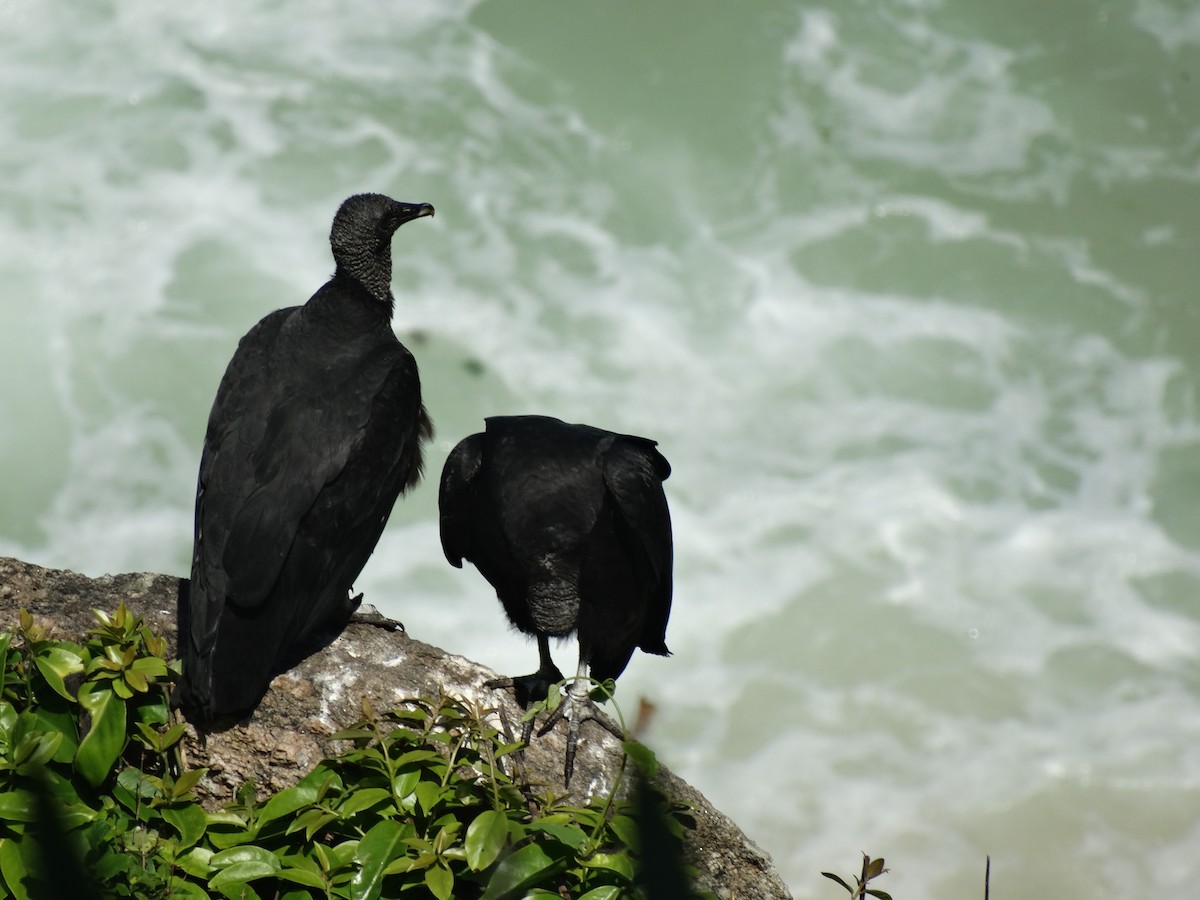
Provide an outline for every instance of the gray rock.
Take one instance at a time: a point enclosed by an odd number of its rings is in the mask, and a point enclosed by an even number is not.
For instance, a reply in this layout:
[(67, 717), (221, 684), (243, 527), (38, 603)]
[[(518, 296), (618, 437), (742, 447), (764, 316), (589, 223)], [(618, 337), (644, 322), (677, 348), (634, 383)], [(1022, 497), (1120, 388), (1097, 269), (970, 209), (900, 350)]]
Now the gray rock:
[[(507, 691), (484, 690), (483, 683), (497, 674), (483, 666), (410, 637), (407, 633), (370, 624), (351, 624), (336, 641), (277, 678), (251, 720), (210, 736), (202, 746), (190, 729), (186, 745), (189, 766), (210, 770), (197, 789), (207, 809), (219, 809), (242, 783), (252, 779), (262, 797), (293, 785), (322, 759), (346, 747), (330, 736), (359, 719), (365, 696), (377, 711), (387, 709), (408, 698), (453, 695), (491, 715), (511, 735), (520, 735), (522, 711)], [(20, 608), (28, 609), (39, 623), (64, 639), (79, 640), (96, 622), (92, 608), (112, 611), (122, 601), (175, 647), (177, 599), (182, 580), (163, 574), (129, 574), (91, 578), (69, 571), (44, 568), (0, 556), (0, 629), (15, 626)], [(791, 897), (768, 856), (696, 790), (663, 767), (656, 785), (669, 797), (692, 807), (695, 826), (687, 835), (687, 850), (699, 873), (698, 887), (722, 898), (782, 899)], [(574, 803), (612, 790), (622, 757), (619, 742), (595, 722), (583, 723), (570, 796)], [(521, 754), (514, 777), (550, 787), (561, 797), (566, 726), (560, 725)]]

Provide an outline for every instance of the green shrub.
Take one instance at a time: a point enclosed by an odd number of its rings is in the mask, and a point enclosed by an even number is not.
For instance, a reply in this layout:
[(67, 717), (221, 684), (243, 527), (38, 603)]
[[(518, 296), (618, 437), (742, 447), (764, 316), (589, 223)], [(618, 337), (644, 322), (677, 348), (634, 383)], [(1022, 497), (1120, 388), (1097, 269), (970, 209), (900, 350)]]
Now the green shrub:
[[(361, 721), (337, 735), (349, 749), (321, 763), (299, 783), (260, 802), (249, 784), (223, 812), (206, 813), (193, 792), (206, 770), (184, 770), (179, 750), (186, 726), (172, 721), (168, 695), (178, 669), (165, 661), (166, 642), (122, 605), (111, 615), (96, 611), (99, 623), (83, 644), (51, 640), (23, 610), (17, 630), (0, 636), (0, 881), (17, 900), (61, 895), (150, 898), (375, 898), (379, 897), (608, 899), (641, 895), (640, 885), (654, 883), (637, 850), (647, 818), (679, 848), (683, 811), (654, 792), (639, 792), (640, 807), (602, 797), (580, 808), (512, 783), (500, 762), (522, 746), (505, 742), (480, 711), (455, 698), (417, 699), (380, 714), (365, 703)], [(652, 767), (654, 758), (638, 744), (633, 754)], [(657, 848), (649, 872), (662, 863)]]

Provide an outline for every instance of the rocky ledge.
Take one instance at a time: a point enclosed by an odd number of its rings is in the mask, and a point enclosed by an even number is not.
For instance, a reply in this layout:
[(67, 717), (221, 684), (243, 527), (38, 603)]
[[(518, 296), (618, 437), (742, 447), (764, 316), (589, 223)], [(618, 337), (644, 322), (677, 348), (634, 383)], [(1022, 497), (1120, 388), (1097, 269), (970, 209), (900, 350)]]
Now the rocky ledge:
[[(359, 719), (364, 696), (377, 709), (386, 709), (409, 697), (453, 695), (481, 708), (498, 708), (502, 726), (519, 734), (522, 711), (507, 692), (487, 690), (482, 685), (497, 674), (481, 665), (410, 637), (403, 631), (353, 623), (335, 641), (274, 681), (256, 713), (248, 721), (198, 742), (191, 733), (186, 743), (189, 765), (210, 770), (198, 789), (210, 810), (222, 807), (241, 783), (251, 779), (262, 793), (273, 793), (293, 785), (319, 761), (342, 748), (330, 736)], [(97, 623), (92, 608), (110, 611), (122, 602), (168, 640), (175, 653), (177, 599), (187, 581), (161, 574), (122, 574), (91, 578), (66, 570), (49, 569), (0, 556), (0, 628), (13, 628), (20, 609), (28, 609), (39, 623), (64, 639), (78, 640)], [(692, 807), (695, 824), (687, 836), (687, 852), (699, 872), (698, 886), (721, 897), (784, 900), (791, 897), (768, 856), (696, 790), (663, 767), (657, 785), (667, 795)], [(576, 801), (611, 790), (622, 755), (619, 742), (596, 723), (583, 723), (572, 786)], [(521, 754), (519, 776), (531, 783), (560, 784), (565, 747), (564, 729), (561, 725)]]

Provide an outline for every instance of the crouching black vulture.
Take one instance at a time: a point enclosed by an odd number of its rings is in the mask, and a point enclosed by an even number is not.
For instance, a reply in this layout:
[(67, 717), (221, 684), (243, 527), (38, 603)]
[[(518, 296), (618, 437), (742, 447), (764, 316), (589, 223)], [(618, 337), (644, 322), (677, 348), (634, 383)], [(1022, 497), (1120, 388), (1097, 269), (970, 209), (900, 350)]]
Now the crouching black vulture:
[(402, 203), (375, 193), (347, 198), (334, 218), (330, 237), (336, 272), (303, 306), (278, 310), (265, 317), (243, 337), (222, 379), (210, 415), (199, 468), (190, 595), (180, 608), (180, 650), (184, 668), (174, 701), (201, 731), (222, 727), (253, 712), (272, 679), (341, 631), (359, 603), (349, 590), (376, 545), (397, 496), (420, 479), (423, 441), (431, 435), (431, 424), (422, 404), (417, 364), (392, 331), (391, 239), (401, 224), (435, 213), (431, 205)]
[(596, 680), (615, 679), (625, 670), (635, 648), (657, 655), (670, 655), (664, 640), (672, 595), (672, 538), (670, 518), (662, 483), (671, 468), (651, 440), (540, 416), (488, 417), (485, 431), (465, 438), (452, 450), (443, 470), (439, 496), (441, 542), (449, 563), (460, 568), (464, 559), (473, 563), (494, 588), (512, 625), (537, 637), (541, 665), (533, 675), (497, 680), (493, 686), (512, 686), (521, 704), (545, 697), (549, 685), (563, 678), (550, 656), (549, 638), (576, 634), (579, 646), (578, 669), (559, 714), (551, 718), (548, 728), (563, 715), (569, 720), (565, 781), (570, 781), (579, 725), (591, 709), (586, 671)]

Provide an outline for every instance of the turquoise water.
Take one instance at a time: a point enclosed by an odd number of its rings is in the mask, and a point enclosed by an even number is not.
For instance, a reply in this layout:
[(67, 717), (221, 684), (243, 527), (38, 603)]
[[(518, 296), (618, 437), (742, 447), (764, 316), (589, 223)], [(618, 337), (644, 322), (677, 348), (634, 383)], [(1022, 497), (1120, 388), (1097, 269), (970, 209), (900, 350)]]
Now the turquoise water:
[(481, 577), (446, 566), (436, 537), (436, 476), (450, 447), (489, 414), (540, 412), (655, 437), (675, 468), (668, 485), (678, 545), (671, 660), (638, 656), (620, 683), (626, 706), (645, 695), (658, 709), (645, 739), (771, 852), (798, 899), (839, 896), (821, 869), (855, 870), (860, 849), (889, 859), (883, 886), (897, 897), (980, 897), (986, 853), (995, 897), (1119, 898), (1194, 891), (1200, 830), (1200, 413), (1200, 11), (1183, 2), (778, 2), (514, 2), (95, 4), (0, 1), (0, 468), (0, 552), (86, 572), (187, 571), (198, 450), (214, 388), (240, 334), (270, 309), (303, 301), (329, 274), (328, 223), (340, 199), (363, 189), (436, 204), (438, 217), (403, 228), (395, 242), (396, 327), (418, 358), (438, 433), (424, 484), (398, 508), (358, 587), (417, 636), (510, 672), (529, 671), (536, 650), (511, 631)]

